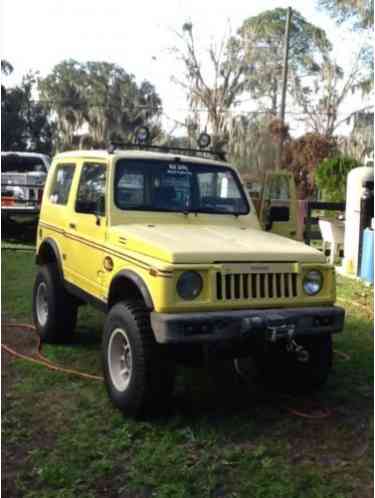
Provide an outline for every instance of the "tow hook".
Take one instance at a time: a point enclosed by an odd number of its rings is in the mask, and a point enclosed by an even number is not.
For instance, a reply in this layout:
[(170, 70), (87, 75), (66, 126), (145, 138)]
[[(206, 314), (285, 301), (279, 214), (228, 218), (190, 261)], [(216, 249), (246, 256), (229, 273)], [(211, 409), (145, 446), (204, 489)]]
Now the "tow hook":
[(303, 363), (307, 363), (310, 357), (309, 352), (302, 346), (296, 343), (294, 339), (295, 333), (295, 324), (285, 324), (277, 326), (268, 326), (268, 339), (271, 343), (275, 343), (281, 340), (286, 342), (286, 350), (288, 353), (295, 354), (299, 362)]
[(300, 345), (297, 344), (294, 339), (292, 339), (286, 344), (286, 349), (288, 353), (291, 353), (296, 355), (298, 361), (302, 363), (307, 363), (309, 360), (309, 356), (310, 358), (309, 352)]

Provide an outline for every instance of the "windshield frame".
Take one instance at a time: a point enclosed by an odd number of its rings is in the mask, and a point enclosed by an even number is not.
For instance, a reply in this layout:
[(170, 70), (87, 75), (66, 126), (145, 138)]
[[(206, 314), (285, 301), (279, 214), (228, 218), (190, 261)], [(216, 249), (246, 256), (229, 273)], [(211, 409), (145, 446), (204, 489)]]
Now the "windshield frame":
[[(172, 157), (171, 159), (151, 158), (118, 157), (114, 164), (114, 170), (112, 186), (113, 203), (116, 208), (122, 212), (151, 212), (195, 214), (223, 215), (236, 216), (246, 216), (250, 214), (251, 209), (249, 201), (242, 183), (236, 170), (229, 165), (223, 164), (212, 164), (208, 162), (199, 163), (179, 158), (180, 157)], [(119, 205), (116, 193), (117, 191), (117, 177), (118, 167), (130, 162), (132, 167), (137, 161), (144, 164), (149, 168), (153, 168), (152, 163), (164, 165), (173, 164), (183, 166), (188, 166), (189, 171), (203, 167), (208, 172), (215, 170), (219, 172), (224, 172), (228, 171), (235, 183), (245, 208), (244, 211), (239, 212), (221, 211), (214, 211), (210, 209), (195, 209), (190, 206), (185, 209), (166, 209), (154, 206), (148, 207), (123, 207)]]

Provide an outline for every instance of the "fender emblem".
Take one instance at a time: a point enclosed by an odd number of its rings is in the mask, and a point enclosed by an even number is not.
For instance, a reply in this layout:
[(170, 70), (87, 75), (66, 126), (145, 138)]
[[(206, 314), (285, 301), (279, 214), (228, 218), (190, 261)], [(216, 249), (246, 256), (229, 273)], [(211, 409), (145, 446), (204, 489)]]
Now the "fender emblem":
[(108, 256), (107, 255), (104, 259), (103, 264), (104, 268), (108, 271), (112, 271), (114, 266), (113, 259)]

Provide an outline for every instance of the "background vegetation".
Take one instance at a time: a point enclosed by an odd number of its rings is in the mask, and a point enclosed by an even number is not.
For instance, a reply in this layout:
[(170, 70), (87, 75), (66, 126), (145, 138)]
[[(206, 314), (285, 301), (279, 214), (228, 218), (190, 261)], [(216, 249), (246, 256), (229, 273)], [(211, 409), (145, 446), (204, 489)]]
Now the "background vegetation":
[(319, 164), (315, 173), (315, 183), (322, 193), (324, 200), (335, 202), (338, 202), (346, 198), (347, 174), (354, 168), (360, 166), (359, 162), (352, 158), (343, 156), (343, 157), (338, 156), (330, 159), (326, 159)]
[[(287, 90), (288, 106), (294, 118), (304, 124), (307, 133), (297, 138), (290, 135), (288, 124), (279, 122), (286, 9), (276, 8), (244, 20), (236, 33), (229, 28), (221, 40), (213, 41), (210, 47), (203, 49), (196, 38), (193, 23), (185, 22), (176, 34), (176, 45), (171, 49), (184, 69), (172, 78), (185, 92), (188, 109), (185, 122), (175, 122), (175, 129), (179, 130), (177, 138), (162, 128), (163, 106), (154, 81), (139, 81), (127, 68), (101, 61), (65, 60), (55, 66), (48, 75), (42, 77), (37, 73), (26, 74), (19, 86), (7, 88), (6, 79), (13, 69), (10, 62), (2, 60), (2, 150), (37, 150), (51, 154), (61, 149), (103, 147), (111, 140), (128, 141), (137, 126), (144, 124), (151, 127), (153, 144), (195, 145), (198, 134), (205, 129), (212, 133), (214, 146), (226, 150), (230, 160), (237, 164), (248, 181), (259, 181), (267, 171), (275, 168), (276, 164), (293, 172), (302, 198), (316, 194), (314, 172), (318, 164), (326, 158), (348, 156), (362, 163), (373, 149), (373, 108), (369, 105), (345, 114), (344, 105), (353, 93), (370, 94), (373, 90), (373, 48), (370, 41), (359, 50), (351, 68), (345, 72), (334, 60), (331, 43), (325, 31), (311, 23), (298, 11), (293, 11), (290, 39), (289, 74)], [(317, 0), (318, 4), (339, 23), (343, 23), (362, 33), (364, 40), (370, 39), (372, 31), (373, 0)], [(353, 123), (353, 131), (349, 137), (340, 137), (337, 130), (345, 122)], [(280, 158), (277, 153), (280, 137), (285, 141), (284, 155)], [(246, 103), (251, 104), (253, 111), (245, 111)]]

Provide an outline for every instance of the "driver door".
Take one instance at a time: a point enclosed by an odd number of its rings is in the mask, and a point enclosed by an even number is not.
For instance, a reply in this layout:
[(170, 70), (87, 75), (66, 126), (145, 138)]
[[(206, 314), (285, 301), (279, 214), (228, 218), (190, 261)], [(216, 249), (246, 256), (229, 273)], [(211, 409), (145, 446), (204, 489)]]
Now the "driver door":
[(103, 263), (105, 256), (104, 244), (107, 230), (105, 212), (106, 164), (98, 161), (92, 162), (83, 162), (81, 167), (77, 192), (67, 229), (67, 235), (70, 240), (70, 246), (65, 265), (69, 267), (72, 283), (88, 293), (98, 298), (103, 298), (104, 270)]
[(293, 176), (290, 172), (283, 171), (269, 173), (266, 177), (262, 194), (259, 218), (263, 229), (288, 238), (297, 239), (297, 201), (295, 184)]

